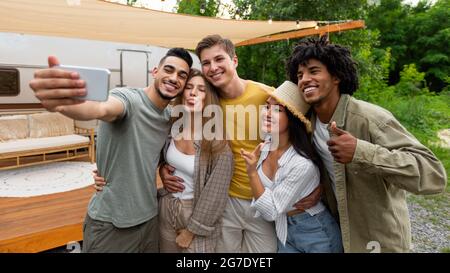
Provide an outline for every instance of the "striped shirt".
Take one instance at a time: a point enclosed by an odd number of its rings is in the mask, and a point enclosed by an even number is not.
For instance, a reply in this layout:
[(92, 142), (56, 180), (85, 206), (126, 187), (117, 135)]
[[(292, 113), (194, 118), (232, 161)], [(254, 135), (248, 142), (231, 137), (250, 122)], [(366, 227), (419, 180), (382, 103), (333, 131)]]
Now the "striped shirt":
[[(305, 158), (297, 153), (291, 145), (284, 153), (278, 161), (278, 169), (275, 175), (275, 182), (266, 177), (262, 170), (262, 162), (267, 158), (269, 151), (263, 147), (257, 166), (258, 173), (265, 188), (264, 192), (257, 200), (253, 199), (251, 206), (257, 210), (255, 217), (261, 216), (266, 220), (275, 222), (277, 237), (284, 245), (287, 237), (287, 212), (294, 209), (293, 205), (301, 199), (307, 196), (319, 185), (320, 179), (319, 169), (314, 164), (311, 160)], [(323, 211), (326, 207), (319, 201), (316, 205), (306, 210), (311, 216)]]

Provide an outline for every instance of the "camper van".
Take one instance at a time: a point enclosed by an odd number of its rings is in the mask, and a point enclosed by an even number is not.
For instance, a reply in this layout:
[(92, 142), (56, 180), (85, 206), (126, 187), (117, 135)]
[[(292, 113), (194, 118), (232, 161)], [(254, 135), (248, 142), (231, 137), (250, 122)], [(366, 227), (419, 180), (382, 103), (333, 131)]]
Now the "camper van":
[[(29, 85), (35, 70), (47, 67), (47, 56), (52, 55), (57, 56), (62, 65), (106, 68), (111, 72), (110, 83), (110, 89), (117, 87), (145, 87), (153, 81), (150, 72), (169, 49), (155, 46), (110, 42), (68, 38), (52, 37), (11, 33), (0, 33), (0, 115), (4, 112), (25, 111), (39, 109), (40, 105)], [(194, 65), (198, 67), (198, 58), (192, 54)]]

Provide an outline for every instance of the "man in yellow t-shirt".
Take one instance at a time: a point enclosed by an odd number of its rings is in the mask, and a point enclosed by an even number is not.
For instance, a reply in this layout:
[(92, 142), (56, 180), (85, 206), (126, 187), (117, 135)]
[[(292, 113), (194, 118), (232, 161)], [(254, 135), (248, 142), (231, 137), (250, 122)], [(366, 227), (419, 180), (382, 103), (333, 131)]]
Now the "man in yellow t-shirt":
[[(231, 252), (235, 253), (246, 252), (258, 253), (263, 252), (277, 252), (277, 239), (273, 222), (267, 222), (261, 217), (255, 217), (255, 210), (251, 205), (253, 197), (250, 186), (245, 163), (240, 154), (241, 148), (251, 152), (262, 141), (259, 131), (259, 107), (264, 106), (268, 96), (267, 91), (274, 88), (253, 81), (241, 79), (237, 73), (238, 60), (233, 43), (229, 40), (218, 35), (210, 35), (201, 40), (197, 45), (196, 53), (200, 60), (203, 73), (210, 83), (217, 89), (220, 99), (220, 103), (224, 114), (225, 130), (233, 151), (235, 164), (233, 175), (229, 190), (230, 198), (223, 215), (222, 234), (218, 242), (216, 252)], [(182, 180), (169, 174), (175, 170), (166, 164), (160, 171), (164, 187), (170, 192), (183, 191)], [(302, 201), (305, 208), (309, 208), (319, 200), (321, 194), (315, 191), (313, 195)]]
[(227, 133), (231, 146), (234, 157), (234, 171), (229, 190), (229, 196), (242, 199), (251, 200), (253, 197), (249, 182), (244, 159), (240, 155), (240, 149), (253, 150), (261, 141), (259, 133), (259, 105), (265, 105), (268, 95), (262, 88), (270, 88), (251, 81), (247, 81), (243, 93), (239, 96), (235, 98), (221, 98), (220, 102), (222, 110), (224, 114), (224, 128)]

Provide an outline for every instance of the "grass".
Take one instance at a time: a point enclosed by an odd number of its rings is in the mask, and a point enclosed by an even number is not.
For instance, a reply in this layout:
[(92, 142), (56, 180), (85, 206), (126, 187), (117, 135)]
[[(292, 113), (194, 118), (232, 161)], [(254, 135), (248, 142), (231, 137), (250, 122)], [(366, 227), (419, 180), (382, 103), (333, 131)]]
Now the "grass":
[(436, 156), (443, 164), (447, 174), (447, 179), (446, 192), (449, 193), (450, 193), (450, 182), (449, 184), (450, 178), (449, 179), (450, 169), (450, 149), (448, 149), (440, 147), (435, 146), (431, 146), (431, 149), (432, 151)]
[(443, 248), (439, 251), (442, 253), (450, 253), (450, 247), (446, 247), (444, 248)]

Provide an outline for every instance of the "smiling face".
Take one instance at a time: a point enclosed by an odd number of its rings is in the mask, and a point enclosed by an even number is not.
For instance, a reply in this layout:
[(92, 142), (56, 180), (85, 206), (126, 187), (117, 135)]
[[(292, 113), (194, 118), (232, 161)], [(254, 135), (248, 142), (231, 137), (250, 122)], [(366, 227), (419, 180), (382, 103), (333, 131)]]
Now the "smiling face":
[(195, 112), (202, 111), (205, 103), (206, 93), (206, 85), (204, 79), (200, 76), (193, 76), (187, 83), (183, 93), (183, 103), (190, 112)]
[(315, 59), (311, 59), (304, 65), (299, 65), (297, 74), (298, 80), (298, 87), (306, 102), (311, 105), (319, 105), (327, 101), (334, 100), (339, 100), (339, 79), (329, 73), (326, 66), (319, 61)]
[(160, 97), (166, 100), (170, 100), (174, 98), (179, 94), (180, 94), (185, 86), (188, 76), (189, 71), (189, 67), (187, 63), (182, 59), (174, 56), (169, 56), (160, 64), (158, 68), (154, 68), (152, 72), (154, 79), (154, 86)]
[(262, 131), (266, 133), (282, 133), (287, 132), (288, 128), (288, 117), (286, 112), (286, 108), (278, 103), (274, 98), (270, 97), (266, 100), (266, 104), (262, 112), (263, 118)]
[(202, 71), (205, 76), (209, 82), (217, 88), (222, 89), (228, 85), (237, 74), (236, 69), (238, 63), (237, 56), (230, 57), (222, 45), (217, 44), (209, 48), (202, 49), (200, 56)]

